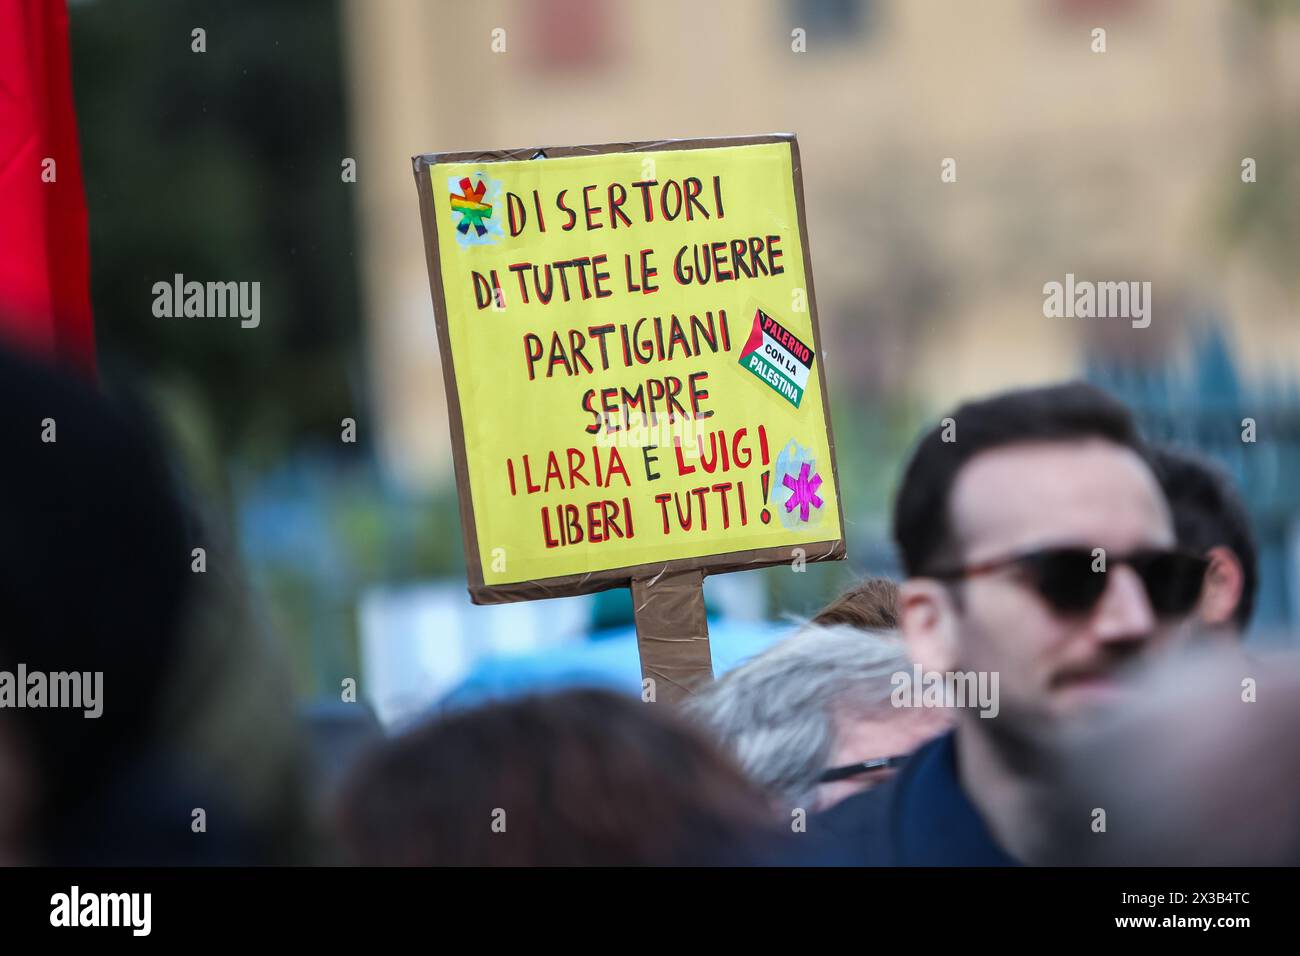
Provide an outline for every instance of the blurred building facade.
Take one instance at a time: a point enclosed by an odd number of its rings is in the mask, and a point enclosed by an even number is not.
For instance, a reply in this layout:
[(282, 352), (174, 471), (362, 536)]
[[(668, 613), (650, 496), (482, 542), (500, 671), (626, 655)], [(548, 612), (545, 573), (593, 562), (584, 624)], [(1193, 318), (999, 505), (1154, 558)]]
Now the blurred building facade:
[[(912, 394), (934, 409), (981, 390), (1078, 373), (1085, 342), (1104, 334), (1084, 320), (1042, 318), (1042, 285), (1065, 276), (1153, 280), (1156, 315), (1152, 327), (1119, 339), (1117, 349), (1161, 352), (1179, 335), (1189, 303), (1212, 291), (1238, 340), (1247, 370), (1263, 361), (1300, 362), (1294, 291), (1216, 240), (1213, 213), (1240, 181), (1240, 165), (1270, 128), (1300, 107), (1300, 18), (1258, 14), (1266, 5), (1198, 0), (993, 0), (977, 4), (924, 0), (777, 0), (758, 2), (628, 4), (599, 0), (427, 4), (413, 0), (349, 0), (344, 5), (366, 253), (365, 284), (374, 365), (397, 466), (427, 476), (447, 468), (440, 430), (425, 427), (441, 389), (414, 191), (404, 164), (416, 152), (794, 130), (800, 138), (819, 298), (835, 388), (872, 395)], [(940, 163), (955, 158), (957, 182), (941, 183)], [(1092, 52), (1095, 27), (1106, 29), (1106, 52)], [(1261, 180), (1287, 171), (1261, 168)]]
[[(1300, 364), (1299, 284), (1282, 249), (1300, 244), (1300, 214), (1276, 211), (1300, 207), (1300, 141), (1284, 134), (1300, 115), (1300, 17), (1295, 3), (1212, 0), (787, 0), (634, 4), (600, 0), (507, 0), (449, 5), (403, 0), (343, 0), (354, 144), (359, 160), (365, 309), (385, 468), (416, 487), (450, 483), (444, 398), (409, 156), (421, 152), (791, 131), (799, 135), (813, 260), (846, 503), (851, 557), (865, 570), (890, 570), (886, 514), (899, 463), (922, 420), (972, 394), (1137, 364), (1158, 378), (1181, 366), (1208, 308), (1233, 346), (1234, 371), (1246, 384), (1262, 377), (1285, 391)], [(1096, 281), (1151, 281), (1152, 322), (1136, 329), (1125, 319), (1044, 318), (1044, 284), (1069, 275)], [(1225, 406), (1192, 388), (1163, 391), (1161, 415), (1180, 421), (1187, 410), (1223, 431), (1266, 393), (1249, 387)], [(1275, 580), (1261, 606), (1274, 624), (1297, 624), (1291, 531), (1276, 530)], [(1268, 521), (1290, 528), (1298, 503), (1287, 500)], [(777, 607), (793, 583), (771, 577)], [(1256, 182), (1242, 181), (1247, 156), (1257, 162)], [(1265, 435), (1242, 455), (1270, 455)], [(955, 182), (940, 177), (947, 159), (955, 160)]]

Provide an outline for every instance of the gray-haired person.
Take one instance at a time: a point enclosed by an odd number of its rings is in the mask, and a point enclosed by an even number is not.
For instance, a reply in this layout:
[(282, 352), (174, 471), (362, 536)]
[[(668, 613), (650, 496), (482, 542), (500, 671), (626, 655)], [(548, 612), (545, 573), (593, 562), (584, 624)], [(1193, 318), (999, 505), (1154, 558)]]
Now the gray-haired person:
[(845, 625), (808, 626), (727, 674), (691, 699), (686, 712), (710, 732), (734, 756), (751, 779), (766, 789), (780, 805), (818, 811), (887, 779), (906, 755), (950, 726), (949, 710), (893, 706), (894, 676), (912, 669), (903, 645), (891, 631), (868, 631)]

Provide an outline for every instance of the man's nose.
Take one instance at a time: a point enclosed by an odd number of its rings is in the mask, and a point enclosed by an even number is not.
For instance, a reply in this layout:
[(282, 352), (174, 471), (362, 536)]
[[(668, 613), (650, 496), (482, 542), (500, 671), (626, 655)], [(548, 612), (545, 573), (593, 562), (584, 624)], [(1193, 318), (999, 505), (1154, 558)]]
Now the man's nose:
[(1113, 565), (1107, 573), (1107, 586), (1094, 612), (1093, 628), (1099, 640), (1110, 642), (1149, 638), (1154, 633), (1157, 621), (1144, 585), (1135, 571), (1127, 565)]

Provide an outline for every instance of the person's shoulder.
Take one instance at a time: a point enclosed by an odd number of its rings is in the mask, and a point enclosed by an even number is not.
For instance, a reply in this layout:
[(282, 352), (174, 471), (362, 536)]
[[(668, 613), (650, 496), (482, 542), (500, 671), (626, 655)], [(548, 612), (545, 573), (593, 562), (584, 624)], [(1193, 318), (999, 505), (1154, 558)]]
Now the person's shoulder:
[(811, 818), (809, 828), (828, 849), (846, 865), (890, 865), (892, 840), (889, 824), (890, 812), (899, 778), (894, 778), (878, 787), (850, 797)]

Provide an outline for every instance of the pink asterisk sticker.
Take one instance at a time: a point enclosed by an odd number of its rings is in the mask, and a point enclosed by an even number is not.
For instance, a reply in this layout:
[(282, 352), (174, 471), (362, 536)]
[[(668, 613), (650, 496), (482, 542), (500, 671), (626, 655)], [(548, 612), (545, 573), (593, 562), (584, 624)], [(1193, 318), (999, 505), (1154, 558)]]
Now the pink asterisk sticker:
[(810, 520), (810, 507), (816, 507), (820, 509), (823, 505), (823, 500), (815, 493), (823, 481), (820, 474), (815, 473), (809, 478), (810, 466), (809, 462), (803, 462), (798, 478), (793, 478), (788, 474), (783, 476), (783, 485), (793, 491), (785, 504), (786, 513), (792, 512), (798, 506), (800, 520), (806, 522)]

